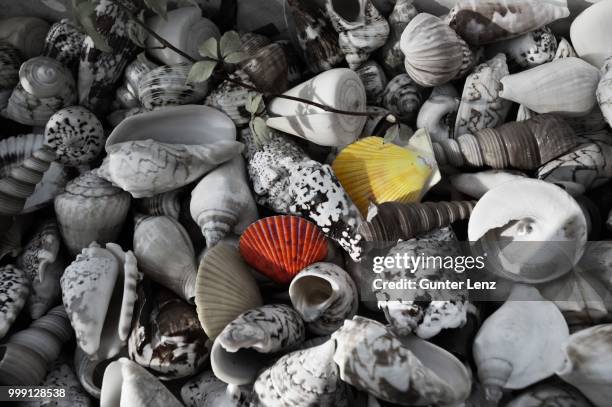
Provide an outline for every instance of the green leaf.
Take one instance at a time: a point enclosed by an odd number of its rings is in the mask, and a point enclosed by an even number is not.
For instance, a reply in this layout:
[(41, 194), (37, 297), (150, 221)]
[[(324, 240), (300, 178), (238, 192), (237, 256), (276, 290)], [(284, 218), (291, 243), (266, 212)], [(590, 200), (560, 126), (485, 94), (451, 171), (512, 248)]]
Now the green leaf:
[(228, 31), (223, 34), (220, 41), (220, 45), (221, 55), (224, 57), (228, 56), (233, 53), (239, 51), (242, 45), (239, 34), (235, 31)]
[(256, 101), (260, 95), (259, 94), (255, 95), (249, 93), (247, 99), (247, 101), (245, 105), (245, 109), (250, 113), (252, 114), (252, 115), (256, 113), (258, 105), (258, 100), (256, 105)]
[(269, 138), (270, 134), (270, 130), (266, 124), (264, 119), (261, 117), (255, 117), (252, 121), (254, 131), (256, 136), (261, 142), (263, 145)]
[(206, 57), (217, 60), (219, 56), (218, 51), (218, 47), (217, 38), (211, 37), (199, 46), (199, 53), (201, 56)]
[(391, 143), (399, 136), (399, 124), (397, 124), (389, 128), (385, 134), (384, 139), (384, 144)]
[(231, 64), (236, 64), (240, 62), (247, 57), (247, 54), (243, 52), (237, 51), (239, 52), (234, 52), (224, 57), (224, 62)]
[(167, 0), (144, 0), (144, 2), (147, 7), (158, 15), (165, 20), (167, 20)]
[(213, 72), (218, 62), (216, 61), (210, 61), (199, 61), (194, 64), (191, 69), (188, 75), (186, 83), (190, 84), (191, 83), (203, 82), (209, 79)]

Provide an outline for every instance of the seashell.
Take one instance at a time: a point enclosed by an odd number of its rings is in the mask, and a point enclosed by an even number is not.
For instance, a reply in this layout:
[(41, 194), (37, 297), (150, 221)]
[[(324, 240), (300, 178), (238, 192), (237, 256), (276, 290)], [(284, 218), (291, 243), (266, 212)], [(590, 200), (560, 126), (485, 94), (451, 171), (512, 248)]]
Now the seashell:
[(179, 188), (192, 182), (221, 164), (240, 154), (243, 148), (242, 144), (235, 141), (225, 140), (207, 144), (193, 145), (163, 143), (149, 139), (145, 140), (127, 141), (106, 146), (107, 156), (98, 170), (97, 174), (128, 192), (135, 198), (149, 197)]
[(500, 97), (499, 93), (502, 88), (501, 80), (509, 74), (505, 54), (499, 54), (490, 60), (476, 67), (472, 73), (467, 77), (458, 111), (454, 129), (455, 138), (467, 133), (472, 134), (482, 129), (494, 128), (504, 123), (513, 103)]
[(402, 121), (407, 122), (411, 122), (416, 119), (418, 112), (424, 101), (425, 95), (425, 89), (413, 81), (409, 75), (404, 73), (397, 76), (390, 80), (384, 90), (383, 97), (383, 106), (398, 117)]
[(37, 184), (42, 180), (43, 176), (56, 156), (55, 152), (49, 146), (43, 146), (32, 153), (32, 155), (24, 160), (17, 166), (11, 169), (8, 175), (0, 179), (0, 215), (17, 215), (22, 212), (27, 200), (34, 194)]
[(286, 55), (283, 46), (275, 43), (264, 46), (251, 56), (243, 60), (240, 64), (241, 70), (246, 73), (257, 88), (264, 92), (279, 94), (286, 91), (289, 87), (288, 80), (288, 64)]
[(130, 93), (136, 97), (139, 97), (138, 90), (139, 92), (139, 83), (142, 77), (154, 69), (158, 68), (160, 66), (146, 58), (145, 54), (143, 53), (127, 65), (124, 72), (124, 85)]
[(259, 219), (256, 204), (247, 181), (244, 160), (241, 156), (236, 156), (218, 167), (203, 177), (191, 193), (190, 208), (191, 215), (194, 220), (200, 226), (208, 248), (212, 247), (229, 233), (242, 234), (249, 224)]
[(80, 347), (76, 346), (74, 353), (74, 362), (75, 372), (80, 383), (83, 388), (88, 394), (97, 399), (100, 399), (100, 393), (104, 371), (108, 364), (113, 360), (92, 360), (89, 355), (82, 351)]
[(31, 292), (26, 302), (26, 306), (32, 319), (35, 320), (41, 318), (47, 311), (61, 302), (61, 293), (60, 278), (65, 268), (65, 264), (63, 259), (59, 259), (50, 264), (46, 268), (43, 281), (37, 278), (31, 281)]
[(109, 114), (106, 119), (109, 125), (113, 127), (117, 127), (122, 121), (130, 117), (148, 112), (151, 112), (141, 107), (137, 107), (133, 108), (127, 109), (122, 109), (116, 110)]
[(478, 370), (478, 376), (484, 388), (486, 400), (497, 402), (502, 398), (503, 389), (522, 389), (550, 376), (563, 365), (563, 354), (561, 347), (569, 335), (568, 327), (560, 312), (553, 303), (545, 300), (534, 287), (517, 285), (503, 306), (485, 320), (474, 341), (473, 348), (474, 357)]
[(3, 116), (22, 124), (34, 126), (44, 126), (49, 118), (59, 109), (73, 104), (76, 98), (75, 83), (70, 71), (54, 59), (40, 56), (28, 60), (22, 64), (19, 73), (19, 82), (11, 94), (6, 107), (2, 112)]
[[(251, 118), (250, 114), (246, 109), (245, 105), (250, 98), (255, 96), (257, 93), (227, 80), (219, 85), (216, 89), (212, 90), (206, 99), (205, 104), (223, 112), (229, 116), (235, 125), (239, 127), (249, 123)], [(245, 72), (239, 70), (229, 75), (229, 79), (238, 80), (250, 86), (254, 86), (249, 77)]]
[(249, 58), (253, 57), (256, 53), (273, 42), (265, 35), (259, 33), (253, 32), (246, 32), (240, 35), (240, 51), (245, 53)]
[(167, 65), (156, 68), (144, 74), (138, 83), (138, 89), (137, 93), (144, 108), (151, 110), (163, 106), (185, 105), (195, 103), (203, 100), (208, 90), (208, 86), (207, 82), (195, 84), (186, 83), (192, 64), (186, 63), (182, 63), (175, 65)]
[(41, 55), (45, 38), (51, 26), (42, 19), (35, 17), (12, 17), (0, 20), (0, 41), (9, 43), (19, 50), (20, 53), (28, 59)]
[(101, 389), (100, 402), (100, 407), (181, 407), (182, 405), (168, 389), (156, 378), (142, 367), (126, 358), (122, 358), (109, 364), (105, 371)]
[(384, 45), (388, 37), (390, 30), (387, 20), (379, 13), (370, 0), (350, 0), (344, 1), (326, 0), (326, 10), (332, 25), (339, 35), (339, 46), (346, 59), (350, 68), (354, 70), (368, 60), (369, 54)]
[(342, 326), (345, 319), (350, 319), (356, 314), (359, 301), (356, 285), (348, 274), (343, 269), (332, 263), (316, 263), (308, 266), (298, 273), (292, 281), (289, 288), (289, 296), (294, 307), (307, 324), (309, 330), (318, 335), (326, 335), (332, 333)]
[(475, 173), (464, 173), (451, 176), (450, 180), (452, 185), (460, 192), (476, 199), (480, 199), (486, 193), (490, 190), (508, 182), (515, 182), (524, 179), (526, 175), (517, 171), (491, 170), (488, 170)]
[(556, 20), (570, 16), (566, 0), (550, 2), (534, 2), (527, 0), (493, 0), (484, 2), (477, 0), (458, 0), (448, 16), (450, 26), (463, 38), (472, 45), (482, 45), (516, 37), (544, 26)]
[(565, 38), (561, 38), (561, 39), (558, 43), (558, 45), (556, 53), (554, 59), (558, 59), (574, 57), (578, 57), (578, 56), (572, 45)]
[(387, 83), (388, 83), (387, 78), (381, 66), (377, 63), (373, 61), (367, 61), (358, 68), (357, 67), (356, 72), (359, 76), (364, 86), (366, 93), (367, 102), (375, 105), (381, 103)]
[(164, 288), (156, 290), (146, 290), (141, 287), (139, 291), (139, 298), (136, 304), (136, 313), (128, 343), (128, 351), (130, 358), (140, 365), (154, 372), (162, 380), (172, 380), (192, 375), (199, 371), (208, 358), (210, 349), (197, 317), (195, 307), (186, 303)]
[(582, 330), (571, 335), (561, 345), (564, 360), (556, 372), (563, 380), (576, 387), (597, 407), (607, 406), (610, 395), (612, 379), (608, 368), (610, 361), (610, 346), (612, 334), (612, 324), (602, 324)]
[(100, 117), (105, 116), (113, 99), (116, 86), (123, 73), (125, 67), (133, 58), (138, 48), (132, 41), (129, 34), (132, 29), (130, 17), (116, 4), (112, 2), (102, 2), (96, 4), (94, 10), (95, 16), (92, 20), (94, 28), (104, 39), (113, 52), (105, 52), (95, 47), (93, 40), (88, 35), (82, 45), (78, 73), (78, 104), (90, 110)]
[[(366, 116), (344, 115), (325, 111), (317, 107), (299, 102), (278, 98), (271, 100), (267, 107), (270, 117), (265, 123), (270, 127), (300, 137), (319, 145), (330, 146), (346, 145), (356, 140), (364, 126), (366, 121)], [(352, 70), (345, 68), (338, 68), (324, 72), (284, 93), (285, 96), (297, 97), (321, 103), (336, 109), (355, 112), (364, 112), (366, 105), (366, 96), (365, 89), (358, 75)]]
[(368, 221), (358, 226), (358, 232), (367, 242), (392, 242), (410, 239), (421, 234), (449, 225), (457, 221), (469, 218), (476, 202), (470, 201), (454, 201), (450, 202), (430, 202), (405, 204), (397, 202), (388, 202), (373, 206), (368, 213)]
[(423, 104), (419, 110), (416, 123), (417, 128), (426, 130), (432, 140), (440, 142), (453, 137), (454, 131), (454, 126), (460, 102), (459, 96), (452, 85), (444, 85), (434, 88), (431, 95)]
[(62, 388), (66, 390), (67, 397), (71, 401), (58, 399), (43, 398), (32, 403), (32, 406), (37, 407), (53, 406), (54, 407), (91, 407), (91, 402), (87, 394), (83, 391), (75, 374), (69, 364), (59, 358), (52, 363), (48, 373), (41, 386)]
[(568, 272), (578, 261), (584, 252), (587, 236), (587, 226), (585, 217), (580, 207), (570, 195), (558, 186), (542, 181), (530, 179), (525, 179), (503, 184), (486, 193), (478, 202), (472, 213), (468, 227), (468, 236), (471, 243), (473, 252), (487, 253), (485, 262), (488, 270), (510, 280), (531, 283), (539, 283), (553, 280)]
[(30, 285), (28, 277), (24, 271), (12, 265), (5, 265), (0, 268), (2, 279), (0, 282), (0, 296), (2, 299), (2, 303), (0, 307), (0, 338), (4, 337), (19, 314), (25, 303), (30, 291)]
[(391, 13), (388, 18), (390, 29), (390, 33), (386, 42), (381, 51), (381, 63), (390, 76), (398, 75), (405, 72), (404, 65), (404, 55), (400, 47), (400, 39), (403, 32), (408, 24), (418, 13), (418, 11), (413, 4), (413, 0), (397, 0), (394, 5)]
[(64, 305), (72, 326), (75, 332), (78, 345), (83, 351), (94, 359), (108, 359), (118, 354), (126, 343), (130, 328), (136, 296), (136, 287), (139, 277), (136, 259), (131, 251), (125, 252), (116, 244), (110, 243), (103, 248), (93, 242), (89, 247), (84, 249), (65, 270), (60, 280)]
[(431, 87), (441, 85), (465, 75), (475, 63), (475, 57), (465, 41), (460, 37), (438, 17), (425, 13), (420, 13), (410, 21), (401, 35), (400, 47), (405, 57), (404, 61), (406, 71), (420, 86)]
[(239, 247), (240, 253), (247, 263), (269, 278), (280, 284), (288, 284), (298, 272), (307, 266), (324, 259), (327, 254), (327, 242), (324, 236), (316, 226), (307, 220), (294, 216), (272, 216), (258, 221), (249, 226), (241, 236)]
[(577, 390), (569, 386), (556, 383), (541, 383), (524, 391), (510, 401), (506, 406), (509, 407), (541, 407), (557, 405), (562, 406), (587, 407), (591, 406), (590, 402)]
[[(199, 58), (198, 47), (204, 42), (210, 38), (214, 38), (219, 39), (220, 33), (216, 25), (209, 19), (202, 17), (202, 10), (198, 7), (183, 7), (168, 12), (166, 18), (155, 15), (147, 20), (147, 26), (170, 43), (184, 52), (194, 58)], [(153, 36), (149, 35), (146, 41), (149, 54), (166, 65), (173, 65), (188, 62), (185, 57), (181, 56), (171, 49), (167, 47), (163, 47)]]
[(539, 66), (523, 72), (505, 77), (501, 81), (503, 88), (500, 93), (499, 97), (519, 103), (538, 113), (555, 113), (578, 116), (584, 115), (592, 111), (597, 102), (595, 94), (600, 78), (599, 72), (592, 66), (579, 58), (563, 58)]
[(55, 59), (70, 70), (72, 72), (76, 72), (79, 63), (81, 46), (86, 36), (77, 26), (68, 19), (63, 19), (51, 25), (44, 41), (44, 46), (42, 50), (42, 55), (48, 57)]
[[(612, 55), (612, 46), (602, 39), (611, 32), (608, 22), (612, 14), (612, 8), (608, 2), (604, 1), (597, 4), (592, 4), (576, 17), (572, 23), (570, 29), (570, 36), (572, 44), (579, 57), (588, 62), (599, 69), (603, 67), (606, 59)], [(596, 37), (592, 33), (597, 33)]]
[(596, 95), (599, 106), (608, 124), (612, 123), (612, 69), (611, 71), (612, 58), (606, 60), (601, 69), (601, 78), (597, 88)]
[(157, 216), (155, 217), (145, 217), (138, 220), (135, 227), (133, 241), (134, 252), (141, 269), (146, 276), (174, 292), (192, 304), (195, 294), (195, 285), (197, 270), (197, 266), (195, 262), (195, 254), (192, 242), (183, 226), (176, 219), (166, 216)]
[(8, 43), (0, 41), (0, 110), (5, 108), (9, 98), (14, 88), (19, 83), (19, 67), (21, 66), (22, 60), (18, 50)]
[[(188, 407), (247, 407), (249, 402), (247, 398), (241, 397), (243, 388), (233, 385), (229, 385), (216, 377), (213, 372), (209, 370), (191, 379), (184, 384), (181, 389), (181, 398), (184, 404)], [(234, 393), (236, 389), (238, 394)]]
[(367, 137), (352, 144), (343, 149), (335, 160), (332, 167), (338, 179), (351, 199), (359, 209), (364, 216), (370, 203), (379, 204), (386, 202), (401, 202), (406, 203), (419, 201), (427, 191), (427, 187), (432, 174), (432, 168), (419, 154), (414, 151), (391, 144), (385, 144), (383, 139), (378, 137)]
[(0, 177), (4, 178), (10, 175), (11, 172), (14, 168), (19, 167), (22, 162), (29, 157), (31, 157), (33, 153), (43, 146), (44, 138), (41, 134), (25, 134), (20, 136), (8, 137), (0, 140)]
[(152, 216), (168, 216), (178, 220), (180, 211), (180, 198), (181, 190), (177, 189), (147, 198), (136, 200), (136, 207), (140, 213)]
[(543, 27), (529, 32), (512, 39), (494, 43), (486, 47), (486, 53), (490, 58), (500, 53), (504, 53), (508, 59), (508, 65), (513, 69), (529, 69), (554, 60), (557, 53), (557, 39), (549, 27)]
[(333, 340), (329, 340), (321, 345), (298, 351), (285, 355), (259, 375), (253, 386), (254, 398), (251, 405), (266, 407), (284, 407), (314, 405), (324, 407), (339, 406), (348, 406), (346, 386), (340, 379), (337, 366), (333, 363), (333, 357), (335, 350), (335, 344)]
[(451, 161), (452, 165), (460, 167), (465, 165), (473, 167), (489, 166), (496, 169), (513, 168), (524, 170), (533, 170), (578, 146), (581, 142), (580, 138), (576, 137), (572, 128), (561, 117), (549, 114), (535, 116), (531, 119), (520, 122), (509, 122), (495, 129), (484, 129), (477, 131), (475, 135), (467, 134), (462, 135), (456, 140), (451, 139), (438, 144), (440, 149), (435, 150), (437, 160), (444, 162), (447, 156)]
[(471, 384), (469, 373), (463, 364), (449, 353), (437, 346), (415, 337), (399, 338), (380, 323), (356, 315), (352, 320), (345, 321), (344, 326), (331, 335), (336, 344), (336, 350), (333, 358), (338, 366), (341, 379), (360, 390), (365, 391), (379, 399), (406, 406), (419, 405), (452, 405), (459, 404), (469, 397)]
[(49, 311), (46, 315), (32, 322), (28, 328), (11, 336), (7, 342), (0, 346), (0, 384), (7, 385), (35, 386), (40, 384), (46, 376), (49, 364), (57, 359), (64, 343), (72, 338), (72, 332), (67, 315), (62, 306), (58, 306)]
[(130, 206), (130, 198), (128, 194), (91, 172), (88, 172), (67, 183), (65, 192), (55, 198), (54, 206), (62, 238), (72, 256), (76, 255), (84, 248), (88, 247), (91, 242), (98, 242), (102, 244), (116, 240), (122, 228)]
[(316, 74), (329, 70), (340, 64), (344, 60), (338, 41), (338, 36), (329, 20), (320, 8), (316, 6), (313, 2), (305, 0), (287, 0), (288, 11), (284, 12), (286, 17), (289, 13), (293, 18), (293, 23), (295, 27), (297, 42), (302, 58), (310, 71)]
[(243, 313), (227, 325), (215, 340), (211, 353), (211, 365), (213, 371), (218, 378), (226, 383), (240, 385), (252, 383), (255, 379), (259, 370), (271, 359), (273, 353), (290, 350), (304, 341), (305, 331), (302, 319), (292, 307), (284, 305), (265, 305)]
[(137, 96), (130, 92), (127, 86), (123, 86), (118, 87), (115, 93), (115, 99), (114, 104), (121, 108), (127, 109), (136, 108), (140, 107), (141, 105), (140, 101)]
[(64, 164), (72, 166), (77, 166), (89, 163), (95, 159), (102, 151), (105, 138), (104, 131), (102, 125), (95, 115), (83, 107), (77, 106), (72, 106), (58, 111), (51, 116), (45, 127), (45, 143), (54, 149), (57, 155), (57, 160)]
[(263, 305), (262, 299), (257, 284), (236, 248), (226, 243), (220, 243), (206, 251), (200, 263), (196, 280), (195, 302), (200, 323), (209, 338), (215, 338), (227, 325), (244, 312)]

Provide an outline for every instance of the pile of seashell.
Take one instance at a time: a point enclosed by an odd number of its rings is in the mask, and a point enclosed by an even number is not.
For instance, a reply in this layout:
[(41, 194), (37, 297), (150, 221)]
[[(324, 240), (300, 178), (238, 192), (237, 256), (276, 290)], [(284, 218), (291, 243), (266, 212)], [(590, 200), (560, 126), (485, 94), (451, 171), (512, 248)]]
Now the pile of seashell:
[[(103, 50), (71, 19), (49, 22), (33, 16), (0, 18), (0, 384), (66, 388), (66, 399), (42, 399), (27, 405), (239, 407), (342, 406), (609, 406), (612, 395), (612, 280), (609, 245), (588, 246), (586, 241), (612, 238), (612, 0), (281, 0), (195, 1), (204, 7), (173, 5), (165, 18), (154, 15), (143, 1), (94, 0), (92, 25), (109, 49)], [(397, 243), (390, 251), (456, 256), (460, 239), (469, 240), (471, 251), (489, 254), (488, 271), (511, 285), (502, 302), (471, 301), (466, 292), (444, 300), (403, 301), (380, 289), (373, 302), (362, 299), (374, 275), (362, 262), (371, 246), (384, 242)], [(230, 30), (239, 32), (244, 59), (202, 83), (186, 81), (201, 44)], [(260, 89), (264, 96), (268, 139), (254, 135), (249, 105)], [(127, 35), (135, 24), (127, 6), (148, 26), (145, 52)], [(527, 242), (540, 249), (528, 254), (505, 250), (511, 242)], [(589, 280), (574, 271), (578, 266), (590, 269)], [(408, 270), (387, 270), (397, 278)]]

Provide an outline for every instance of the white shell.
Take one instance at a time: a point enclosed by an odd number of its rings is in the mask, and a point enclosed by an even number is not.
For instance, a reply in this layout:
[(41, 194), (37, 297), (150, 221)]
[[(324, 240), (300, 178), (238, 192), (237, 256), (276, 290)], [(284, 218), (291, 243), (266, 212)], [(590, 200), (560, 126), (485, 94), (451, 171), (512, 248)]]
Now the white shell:
[(165, 65), (154, 69), (142, 75), (138, 83), (138, 87), (137, 94), (143, 107), (150, 110), (165, 106), (171, 106), (191, 104), (202, 101), (206, 96), (208, 89), (208, 82), (197, 83), (195, 84), (187, 83), (187, 78), (192, 65), (189, 63), (182, 63), (174, 65)]
[(601, 69), (601, 78), (597, 88), (596, 95), (599, 106), (608, 124), (612, 123), (612, 59), (607, 59)]
[(600, 1), (585, 9), (573, 22), (570, 29), (570, 37), (575, 50), (579, 56), (599, 69), (603, 66), (605, 60), (612, 55), (612, 44), (606, 40), (612, 32), (612, 28), (609, 23), (612, 16), (612, 4), (608, 1)]
[(426, 129), (432, 140), (439, 142), (453, 137), (453, 128), (460, 102), (459, 96), (453, 86), (449, 84), (434, 88), (429, 98), (424, 102), (419, 111), (416, 123), (418, 129)]
[(501, 170), (488, 170), (475, 173), (464, 173), (451, 176), (450, 180), (453, 186), (460, 192), (478, 199), (490, 190), (508, 182), (518, 181), (523, 179), (527, 176), (524, 173)]
[(0, 20), (0, 41), (9, 42), (21, 52), (21, 54), (27, 58), (31, 58), (41, 55), (46, 37), (51, 25), (41, 19), (36, 17), (13, 17)]
[[(220, 32), (214, 23), (209, 19), (202, 17), (202, 10), (198, 7), (182, 7), (168, 12), (165, 19), (159, 16), (154, 16), (147, 20), (147, 26), (170, 43), (194, 58), (199, 58), (198, 47), (207, 40), (213, 37), (218, 39), (220, 36)], [(152, 49), (161, 45), (153, 36), (149, 35), (146, 42), (149, 49), (148, 53), (165, 64), (171, 65), (189, 61), (168, 47), (164, 47), (161, 49)]]
[[(354, 116), (327, 112), (315, 106), (283, 99), (275, 98), (267, 106), (270, 117), (265, 123), (270, 127), (303, 138), (316, 144), (327, 146), (339, 146), (349, 144), (357, 139), (366, 121), (366, 116)], [(364, 86), (359, 77), (354, 71), (344, 68), (336, 68), (324, 72), (286, 92), (285, 95), (302, 98), (324, 104), (337, 109), (355, 112), (364, 112), (366, 105), (366, 94)]]

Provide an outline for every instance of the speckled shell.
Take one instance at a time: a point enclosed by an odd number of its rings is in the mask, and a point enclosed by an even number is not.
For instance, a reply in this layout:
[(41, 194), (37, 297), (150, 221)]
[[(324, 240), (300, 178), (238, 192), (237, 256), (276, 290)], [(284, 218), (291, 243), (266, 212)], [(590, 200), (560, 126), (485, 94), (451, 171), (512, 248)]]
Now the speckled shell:
[(289, 294), (292, 304), (305, 321), (309, 330), (318, 335), (329, 335), (342, 326), (345, 319), (350, 319), (356, 314), (359, 301), (357, 287), (346, 271), (334, 264), (320, 262), (306, 267), (295, 276), (289, 288)]
[(12, 265), (4, 265), (0, 270), (2, 277), (0, 281), (0, 298), (1, 302), (0, 311), (0, 338), (4, 337), (19, 314), (25, 303), (30, 291), (30, 285), (28, 277), (24, 271)]
[(336, 350), (333, 358), (338, 366), (342, 380), (383, 400), (406, 406), (419, 405), (452, 405), (463, 402), (469, 396), (471, 384), (470, 376), (464, 365), (451, 354), (436, 346), (414, 337), (401, 340), (383, 325), (372, 320), (357, 316), (350, 320), (345, 321), (344, 326), (333, 334), (331, 339), (336, 341)]
[(30, 59), (23, 63), (19, 70), (19, 82), (13, 91), (2, 114), (6, 117), (23, 124), (34, 126), (44, 126), (49, 118), (58, 110), (64, 107), (72, 105), (76, 99), (76, 90), (74, 80), (69, 70), (54, 59), (40, 56)]
[(288, 64), (286, 55), (283, 47), (277, 43), (273, 43), (263, 47), (240, 63), (241, 70), (246, 73), (257, 88), (264, 92), (275, 93), (277, 94), (285, 92), (289, 87), (288, 78)]
[(61, 293), (60, 278), (65, 268), (66, 264), (63, 258), (58, 258), (55, 262), (51, 263), (46, 269), (43, 281), (39, 279), (33, 279), (31, 286), (31, 292), (26, 303), (30, 316), (34, 320), (43, 316), (47, 311), (61, 302)]
[(147, 198), (140, 199), (135, 201), (135, 205), (139, 212), (151, 216), (168, 216), (178, 220), (180, 211), (180, 200), (181, 190), (177, 189)]
[(117, 244), (107, 244), (106, 250), (94, 243), (84, 250), (66, 269), (61, 277), (62, 299), (77, 339), (78, 346), (86, 353), (95, 359), (108, 359), (118, 354), (124, 346), (128, 338), (136, 295), (136, 287), (139, 277), (136, 260), (132, 252), (125, 253)]
[(397, 116), (402, 121), (407, 122), (411, 122), (415, 120), (424, 101), (425, 95), (425, 90), (408, 75), (404, 73), (396, 76), (390, 80), (384, 89), (382, 103), (384, 107)]
[(589, 407), (593, 405), (578, 391), (574, 388), (568, 385), (564, 385), (560, 383), (549, 382), (545, 382), (531, 387), (512, 399), (506, 406), (509, 407), (546, 407), (550, 406), (569, 407)]
[(284, 356), (259, 375), (253, 386), (253, 398), (252, 405), (263, 407), (287, 407), (313, 405), (324, 407), (343, 407), (348, 405), (348, 399), (344, 382), (340, 379), (337, 367), (332, 359), (335, 349), (335, 344), (333, 340), (329, 340), (321, 345), (294, 352)]
[(466, 79), (455, 125), (455, 138), (467, 133), (474, 133), (481, 129), (494, 128), (504, 123), (513, 103), (500, 97), (499, 93), (502, 88), (501, 80), (509, 74), (505, 54), (499, 54), (485, 63), (478, 66), (473, 71)]
[(339, 64), (343, 61), (343, 56), (338, 43), (338, 36), (327, 17), (317, 5), (310, 1), (306, 0), (287, 0), (288, 11), (290, 12), (293, 18), (298, 41), (302, 57), (310, 71), (314, 73), (319, 73), (331, 69)]
[(60, 358), (50, 364), (49, 372), (40, 386), (61, 388), (66, 390), (67, 399), (56, 399), (44, 398), (32, 403), (32, 407), (90, 407), (92, 403), (89, 397), (80, 384), (70, 364)]
[(210, 350), (207, 338), (198, 322), (195, 307), (183, 301), (174, 294), (163, 288), (156, 290), (147, 291), (141, 287), (139, 291), (139, 298), (135, 308), (135, 317), (128, 343), (128, 353), (131, 359), (155, 373), (162, 380), (172, 380), (192, 375), (199, 371), (207, 360)]
[(52, 25), (47, 34), (41, 55), (55, 59), (65, 66), (74, 73), (77, 70), (79, 62), (81, 46), (85, 38), (85, 34), (78, 29), (69, 19), (62, 19)]
[(0, 110), (4, 108), (6, 105), (15, 85), (19, 82), (19, 70), (22, 60), (17, 49), (10, 44), (5, 42), (0, 42)]
[(385, 74), (381, 66), (374, 61), (367, 61), (358, 68), (357, 67), (356, 71), (365, 87), (367, 102), (369, 104), (377, 105), (381, 103), (384, 92), (388, 82)]
[(390, 34), (385, 44), (381, 50), (380, 62), (390, 76), (398, 75), (404, 72), (404, 55), (400, 47), (400, 39), (403, 32), (408, 24), (419, 12), (413, 4), (413, 0), (397, 0), (391, 13), (388, 18), (390, 29)]
[(31, 282), (35, 280), (44, 281), (46, 270), (50, 265), (56, 261), (59, 251), (61, 241), (57, 224), (54, 219), (48, 219), (40, 222), (38, 226), (23, 248), (23, 251), (17, 260), (17, 266), (25, 272)]
[(53, 148), (57, 155), (57, 160), (64, 164), (72, 166), (77, 166), (89, 163), (95, 159), (103, 149), (105, 138), (104, 131), (101, 123), (96, 116), (85, 108), (78, 106), (72, 106), (58, 111), (51, 116), (45, 127), (45, 140), (46, 144)]
[(102, 244), (113, 241), (118, 237), (130, 206), (130, 199), (129, 194), (114, 186), (105, 180), (97, 176), (92, 172), (88, 172), (69, 182), (66, 186), (65, 192), (57, 196), (54, 203), (55, 210), (62, 237), (71, 254), (75, 255), (94, 241)]
[(44, 40), (50, 28), (49, 23), (42, 19), (37, 17), (20, 16), (7, 18), (0, 20), (0, 41), (7, 42), (19, 50), (20, 54), (27, 58), (31, 58), (39, 56), (43, 48)]
[(369, 58), (369, 54), (384, 45), (390, 32), (389, 24), (374, 6), (370, 0), (349, 0), (342, 2), (327, 0), (326, 5), (327, 14), (334, 28), (339, 34), (339, 45), (351, 69), (356, 69)]
[(218, 378), (228, 383), (240, 385), (250, 383), (254, 381), (259, 370), (270, 357), (274, 353), (291, 350), (305, 340), (305, 330), (303, 322), (299, 315), (292, 307), (285, 305), (265, 305), (248, 311), (239, 316), (225, 327), (214, 342), (211, 354), (211, 363), (213, 371)]
[[(221, 111), (228, 115), (237, 126), (242, 126), (250, 122), (250, 113), (246, 110), (245, 105), (249, 98), (256, 95), (256, 93), (243, 87), (227, 81), (223, 81), (216, 89), (213, 89), (206, 99), (205, 104)], [(231, 74), (230, 77), (252, 86), (254, 85), (245, 71), (239, 70)]]
[(486, 49), (487, 56), (492, 57), (499, 53), (504, 53), (508, 58), (508, 65), (513, 69), (528, 69), (552, 61), (555, 57), (558, 48), (557, 39), (549, 27), (544, 27), (527, 33), (519, 37), (489, 45)]
[(184, 384), (181, 389), (181, 398), (184, 404), (188, 407), (248, 407), (249, 400), (233, 399), (233, 391), (237, 386), (229, 385), (217, 378), (212, 371), (208, 370), (196, 376), (195, 376)]
[(516, 37), (544, 26), (558, 19), (570, 16), (567, 0), (551, 1), (509, 0), (490, 0), (486, 1), (474, 0), (458, 0), (449, 14), (449, 25), (471, 45), (480, 45)]
[(402, 34), (400, 41), (400, 47), (405, 57), (405, 64), (406, 72), (420, 85), (430, 87), (441, 85), (466, 74), (475, 62), (475, 58), (465, 41), (460, 37), (438, 17), (425, 13), (420, 13), (410, 21)]
[(167, 65), (156, 68), (144, 74), (138, 83), (138, 96), (143, 106), (148, 109), (152, 109), (164, 106), (172, 106), (190, 104), (196, 103), (203, 100), (208, 90), (208, 86), (207, 82), (193, 84), (185, 83), (192, 65), (188, 63), (182, 63), (175, 65)]

